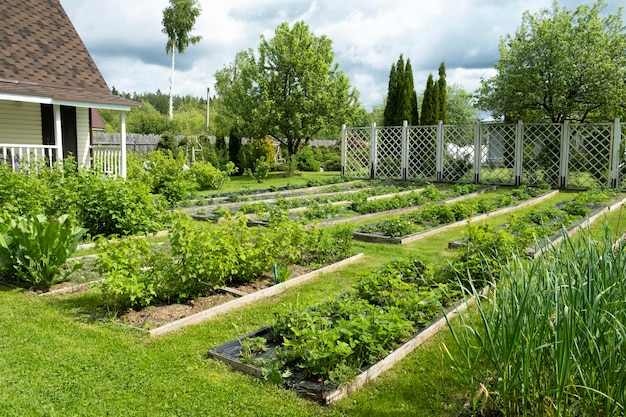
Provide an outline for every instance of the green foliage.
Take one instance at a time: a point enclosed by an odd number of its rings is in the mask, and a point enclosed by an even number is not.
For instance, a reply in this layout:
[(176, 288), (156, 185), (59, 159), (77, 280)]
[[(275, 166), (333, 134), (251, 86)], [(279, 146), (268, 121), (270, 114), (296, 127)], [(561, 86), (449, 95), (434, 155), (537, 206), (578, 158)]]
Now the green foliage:
[(74, 252), (86, 230), (71, 225), (67, 215), (63, 215), (54, 220), (50, 221), (43, 215), (37, 215), (29, 218), (23, 217), (11, 218), (5, 222), (0, 219), (0, 269), (5, 269), (18, 280), (32, 285), (34, 289), (48, 290), (51, 285), (64, 280), (81, 265), (75, 264), (68, 268), (63, 268), (66, 261)]
[(426, 85), (423, 95), (423, 99), (421, 108), (420, 125), (436, 125), (438, 121), (436, 112), (437, 108), (437, 104), (435, 94), (435, 83), (432, 74), (429, 74)]
[(302, 373), (306, 378), (311, 378), (335, 385), (341, 385), (359, 373), (363, 368), (380, 360), (417, 330), (421, 328), (440, 313), (442, 304), (446, 304), (448, 300), (458, 297), (459, 292), (442, 284), (434, 284), (429, 276), (429, 269), (418, 259), (401, 262), (392, 262), (375, 271), (361, 275), (353, 289), (346, 294), (326, 303), (317, 305), (311, 309), (298, 309), (289, 304), (275, 315), (272, 325), (274, 330), (273, 338), (282, 342), (276, 352), (278, 367), (282, 370)]
[(272, 269), (274, 264), (283, 263), (321, 264), (334, 262), (351, 255), (352, 234), (350, 227), (330, 228), (307, 233), (303, 224), (283, 218), (272, 222), (266, 227), (248, 228), (245, 217), (233, 218), (227, 215), (221, 224), (196, 223), (185, 217), (175, 219), (168, 237), (169, 245), (166, 250), (153, 250), (141, 239), (127, 239), (116, 242), (102, 243), (102, 254), (98, 268), (106, 278), (101, 287), (104, 304), (115, 309), (140, 308), (159, 302), (180, 302), (209, 294), (217, 288), (227, 285), (236, 285), (257, 279)]
[[(62, 163), (56, 163), (52, 168), (44, 166), (39, 167), (36, 175), (9, 172), (0, 165), (0, 181), (10, 187), (11, 192), (4, 194), (4, 187), (0, 187), (0, 193), (3, 211), (27, 217), (43, 214), (52, 220), (64, 214), (69, 215), (68, 222), (74, 225), (80, 225), (88, 230), (89, 235), (134, 234), (154, 231), (159, 228), (159, 213), (161, 208), (153, 202), (148, 193), (146, 186), (134, 181), (128, 181), (115, 177), (110, 177), (82, 169), (76, 169), (75, 165), (70, 159), (64, 159)], [(134, 175), (142, 170), (138, 161), (131, 158)]]
[(405, 119), (409, 125), (417, 125), (419, 120), (418, 116), (417, 97), (415, 92), (412, 67), (408, 59), (405, 66), (404, 58), (401, 54), (396, 64), (393, 64), (390, 72), (387, 97), (384, 112), (384, 126), (400, 126)]
[(495, 65), (497, 75), (482, 82), (478, 103), (482, 109), (491, 111), (494, 116), (516, 121), (538, 122), (547, 119), (554, 123), (561, 123), (567, 120), (587, 120), (602, 121), (613, 120), (621, 111), (625, 99), (624, 80), (626, 76), (626, 56), (623, 52), (626, 48), (625, 26), (620, 8), (616, 13), (605, 14), (606, 2), (599, 0), (591, 5), (581, 3), (575, 10), (561, 9), (556, 1), (550, 9), (544, 9), (535, 14), (524, 12), (522, 22), (514, 36), (508, 35), (500, 41), (500, 59)]
[(243, 174), (245, 167), (241, 165), (240, 159), (241, 143), (241, 139), (233, 129), (230, 133), (228, 145), (228, 150), (229, 160), (239, 169), (235, 173), (235, 175), (239, 175)]
[(153, 262), (158, 259), (151, 250), (146, 240), (142, 239), (128, 239), (111, 242), (101, 239), (98, 243), (100, 252), (96, 260), (99, 273), (106, 277), (99, 285), (106, 305), (123, 310), (129, 308), (140, 308), (149, 305), (157, 299), (157, 291), (162, 280), (159, 269), (154, 267)]
[(220, 190), (223, 186), (225, 182), (229, 180), (229, 176), (234, 170), (234, 164), (231, 162), (228, 163), (225, 171), (221, 171), (209, 163), (207, 162), (196, 161), (190, 166), (189, 174), (198, 185), (200, 190), (210, 190), (208, 189)]
[(271, 168), (271, 164), (265, 160), (265, 157), (261, 157), (255, 161), (252, 173), (251, 174), (257, 181), (258, 183), (262, 183), (264, 179), (266, 179), (269, 173)]
[(473, 401), (474, 410), (483, 410), (485, 415), (623, 416), (623, 407), (626, 402), (626, 373), (623, 355), (625, 341), (623, 324), (626, 320), (624, 297), (623, 273), (626, 263), (623, 247), (612, 251), (612, 233), (608, 225), (599, 241), (586, 231), (576, 240), (569, 239), (531, 264), (517, 257), (499, 267), (499, 275), (507, 277), (488, 299), (475, 294), (476, 308), (460, 316), (460, 324), (451, 326), (455, 341), (461, 349), (453, 358), (455, 365), (462, 370), (472, 389), (479, 385), (485, 390)]
[(171, 153), (175, 155), (179, 154), (179, 143), (175, 136), (173, 132), (164, 132), (161, 136), (161, 138), (157, 144), (157, 150), (166, 151)]
[(297, 156), (297, 169), (301, 171), (311, 171), (315, 172), (319, 171), (320, 167), (319, 162), (315, 158), (313, 152), (310, 147), (305, 147)]
[(242, 133), (251, 137), (261, 137), (268, 134), (280, 141), (289, 155), (294, 155), (319, 132), (326, 128), (339, 126), (354, 116), (360, 107), (356, 90), (351, 88), (349, 80), (334, 61), (331, 40), (324, 36), (314, 36), (305, 22), (299, 21), (291, 27), (285, 22), (277, 26), (271, 39), (262, 35), (257, 55), (252, 49), (239, 52), (231, 64), (215, 74), (217, 91), (229, 113), (242, 124)]
[(73, 201), (76, 206), (75, 210), (80, 224), (84, 225), (92, 236), (101, 235), (107, 236), (114, 235), (140, 234), (157, 231), (160, 227), (159, 214), (162, 208), (150, 197), (148, 189), (145, 185), (131, 181), (127, 181), (117, 177), (106, 178), (92, 173), (86, 173), (78, 177), (81, 181), (77, 188), (78, 192)]

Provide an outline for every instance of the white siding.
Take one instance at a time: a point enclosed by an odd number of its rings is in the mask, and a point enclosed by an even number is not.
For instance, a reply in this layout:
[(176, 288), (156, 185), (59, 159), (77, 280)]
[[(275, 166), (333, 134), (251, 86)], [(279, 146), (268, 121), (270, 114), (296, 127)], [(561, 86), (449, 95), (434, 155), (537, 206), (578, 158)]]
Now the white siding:
[(89, 167), (90, 132), (89, 125), (89, 108), (76, 108), (77, 138), (77, 152), (76, 159), (79, 166), (84, 167)]
[(42, 145), (42, 139), (41, 114), (40, 104), (36, 103), (18, 102), (12, 101), (0, 100), (0, 143), (32, 145)]

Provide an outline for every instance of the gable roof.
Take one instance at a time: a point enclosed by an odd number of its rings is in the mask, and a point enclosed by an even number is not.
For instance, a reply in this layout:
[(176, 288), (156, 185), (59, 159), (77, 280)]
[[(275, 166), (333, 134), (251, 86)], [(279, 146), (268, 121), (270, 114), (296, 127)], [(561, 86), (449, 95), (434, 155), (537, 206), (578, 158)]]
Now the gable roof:
[(97, 109), (91, 107), (90, 112), (91, 122), (91, 126), (92, 130), (95, 130), (104, 131), (106, 127), (106, 124), (100, 115)]
[(18, 101), (29, 101), (89, 107), (126, 109), (139, 104), (133, 101), (113, 95), (69, 18), (58, 0), (1, 0), (0, 5), (0, 61), (0, 99), (12, 99)]

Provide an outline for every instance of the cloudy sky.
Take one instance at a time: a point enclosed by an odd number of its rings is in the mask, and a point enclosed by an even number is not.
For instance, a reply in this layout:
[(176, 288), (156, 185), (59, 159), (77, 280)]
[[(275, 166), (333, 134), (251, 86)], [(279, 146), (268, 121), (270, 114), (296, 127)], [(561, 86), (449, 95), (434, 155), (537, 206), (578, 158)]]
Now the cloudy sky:
[[(291, 23), (304, 19), (315, 35), (326, 35), (332, 40), (336, 60), (359, 91), (362, 103), (369, 110), (381, 103), (386, 92), (389, 70), (400, 54), (411, 60), (417, 91), (422, 91), (429, 73), (436, 75), (439, 64), (445, 61), (448, 83), (458, 83), (470, 92), (479, 86), (481, 77), (493, 76), (493, 64), (498, 58), (498, 42), (503, 35), (515, 33), (521, 22), (522, 13), (527, 9), (533, 13), (551, 6), (552, 0), (233, 0), (200, 0), (202, 12), (192, 33), (203, 36), (201, 42), (188, 48), (184, 55), (176, 55), (175, 94), (205, 97), (208, 86), (213, 92), (214, 74), (232, 61), (238, 51), (250, 48), (257, 49), (260, 35), (271, 37), (277, 25), (285, 21)], [(162, 10), (170, 4), (167, 0), (60, 0), (110, 87), (126, 92), (168, 92), (171, 58), (165, 51), (166, 36), (161, 32)], [(572, 9), (586, 1), (560, 0), (559, 5)], [(607, 12), (615, 12), (621, 0), (608, 0)]]

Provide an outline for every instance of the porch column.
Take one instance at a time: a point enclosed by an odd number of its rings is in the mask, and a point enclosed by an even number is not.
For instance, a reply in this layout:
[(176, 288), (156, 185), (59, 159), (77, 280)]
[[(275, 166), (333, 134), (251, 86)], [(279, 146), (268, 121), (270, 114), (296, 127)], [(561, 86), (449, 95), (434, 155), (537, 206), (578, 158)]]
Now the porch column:
[(55, 143), (57, 151), (57, 160), (63, 159), (63, 136), (61, 118), (61, 114), (60, 105), (54, 103), (53, 108), (54, 121), (55, 139)]
[(125, 179), (127, 175), (126, 166), (127, 153), (126, 148), (126, 130), (125, 111), (120, 111), (120, 122), (121, 144), (121, 151), (120, 172), (120, 176)]

